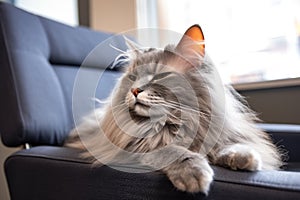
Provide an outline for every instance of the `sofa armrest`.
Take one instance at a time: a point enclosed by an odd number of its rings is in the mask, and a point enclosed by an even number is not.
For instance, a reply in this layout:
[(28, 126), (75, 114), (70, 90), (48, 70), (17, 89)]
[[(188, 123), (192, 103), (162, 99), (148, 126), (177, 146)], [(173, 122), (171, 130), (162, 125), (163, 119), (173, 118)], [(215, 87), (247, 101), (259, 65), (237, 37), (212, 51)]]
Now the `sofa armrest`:
[(207, 197), (200, 193), (194, 194), (190, 194), (176, 190), (166, 176), (159, 171), (146, 173), (130, 173), (117, 170), (106, 166), (96, 167), (92, 167), (89, 161), (82, 160), (79, 155), (79, 151), (75, 149), (58, 147), (42, 146), (20, 151), (12, 155), (6, 160), (5, 169), (12, 199), (115, 199), (190, 199), (273, 199), (300, 199), (300, 173), (295, 172), (275, 171), (248, 172), (234, 171), (219, 167), (213, 166), (215, 173), (214, 181)]

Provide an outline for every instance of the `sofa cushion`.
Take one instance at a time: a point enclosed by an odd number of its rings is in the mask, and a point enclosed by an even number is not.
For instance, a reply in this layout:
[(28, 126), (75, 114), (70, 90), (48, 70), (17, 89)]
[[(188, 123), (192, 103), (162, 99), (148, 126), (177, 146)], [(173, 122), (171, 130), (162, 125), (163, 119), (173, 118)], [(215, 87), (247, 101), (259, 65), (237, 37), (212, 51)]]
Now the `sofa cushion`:
[[(248, 172), (234, 171), (219, 167), (213, 166), (215, 173), (214, 181), (211, 186), (211, 189), (207, 197), (200, 193), (190, 194), (176, 190), (172, 184), (165, 175), (158, 171), (142, 173), (140, 169), (135, 170), (140, 173), (130, 173), (104, 166), (94, 167), (86, 160), (82, 160), (79, 156), (79, 151), (75, 149), (58, 147), (41, 146), (26, 150), (20, 151), (8, 158), (5, 164), (6, 172), (8, 179), (8, 183), (11, 190), (12, 199), (30, 199), (34, 200), (61, 199), (71, 199), (75, 200), (90, 199), (147, 199), (151, 200), (166, 199), (179, 200), (188, 199), (241, 199), (245, 200), (250, 199), (278, 200), (299, 199), (300, 195), (300, 173), (281, 171), (273, 172), (275, 171)], [(136, 169), (130, 168), (132, 172)], [(30, 184), (26, 183), (30, 180)]]
[[(120, 53), (109, 46), (112, 45), (125, 50), (125, 45), (122, 37), (117, 36), (112, 38), (112, 34), (94, 31), (81, 27), (72, 27), (38, 16), (26, 12), (6, 3), (0, 2), (0, 80), (1, 78), (0, 91), (1, 100), (0, 109), (0, 130), (3, 143), (8, 146), (17, 146), (27, 143), (34, 145), (39, 145), (43, 144), (52, 145), (61, 145), (73, 125), (71, 95), (74, 77), (82, 63), (87, 67), (91, 67), (103, 71), (114, 59)], [(108, 79), (103, 86), (106, 90), (101, 94), (102, 96), (109, 95), (105, 88), (110, 88), (112, 84)], [(71, 75), (66, 75), (66, 70)], [(85, 59), (89, 54), (89, 60)], [(94, 48), (100, 45), (100, 48)]]

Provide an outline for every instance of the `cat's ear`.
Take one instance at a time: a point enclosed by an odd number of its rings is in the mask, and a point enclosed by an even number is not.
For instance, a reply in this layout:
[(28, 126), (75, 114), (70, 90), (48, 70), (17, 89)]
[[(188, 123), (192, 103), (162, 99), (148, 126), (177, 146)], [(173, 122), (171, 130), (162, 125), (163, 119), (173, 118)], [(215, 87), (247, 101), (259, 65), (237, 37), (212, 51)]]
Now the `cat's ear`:
[(203, 33), (201, 27), (198, 25), (194, 25), (189, 28), (186, 31), (178, 44), (176, 48), (177, 51), (187, 58), (193, 57), (199, 55), (203, 57), (205, 54), (204, 34)]

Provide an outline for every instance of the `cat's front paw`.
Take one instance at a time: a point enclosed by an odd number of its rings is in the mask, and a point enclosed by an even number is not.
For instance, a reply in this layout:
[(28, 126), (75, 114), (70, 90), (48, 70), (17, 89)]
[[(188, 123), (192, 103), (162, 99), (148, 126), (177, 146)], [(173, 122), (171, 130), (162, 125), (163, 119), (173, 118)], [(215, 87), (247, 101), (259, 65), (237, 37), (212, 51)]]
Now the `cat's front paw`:
[(230, 147), (226, 148), (219, 152), (218, 159), (218, 164), (228, 167), (234, 170), (241, 169), (241, 170), (245, 170), (254, 171), (261, 170), (262, 166), (262, 161), (260, 155), (256, 151), (249, 147), (244, 145), (237, 144)]
[(200, 156), (194, 156), (192, 157), (188, 157), (184, 159), (180, 162), (169, 167), (166, 173), (173, 184), (179, 190), (193, 193), (200, 192), (207, 194), (209, 190), (210, 185), (213, 179), (213, 171), (206, 160), (207, 159), (200, 158)]

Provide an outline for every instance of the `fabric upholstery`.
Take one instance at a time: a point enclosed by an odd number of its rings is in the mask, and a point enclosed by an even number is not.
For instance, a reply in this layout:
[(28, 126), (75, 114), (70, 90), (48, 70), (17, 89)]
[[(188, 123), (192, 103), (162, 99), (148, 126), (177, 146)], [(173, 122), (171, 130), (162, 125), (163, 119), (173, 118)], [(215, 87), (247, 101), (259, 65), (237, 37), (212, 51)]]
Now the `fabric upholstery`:
[[(1, 99), (0, 110), (0, 117), (1, 121), (0, 128), (1, 136), (4, 143), (9, 146), (17, 146), (27, 143), (34, 145), (40, 144), (57, 145), (61, 145), (73, 125), (73, 120), (71, 110), (71, 94), (75, 75), (84, 60), (98, 44), (103, 43), (99, 53), (94, 52), (95, 58), (91, 58), (84, 64), (104, 70), (119, 53), (108, 45), (112, 45), (125, 50), (124, 45), (123, 38), (117, 37), (110, 39), (112, 35), (107, 33), (92, 31), (82, 27), (72, 27), (61, 24), (42, 17), (30, 14), (5, 3), (0, 3), (0, 23), (1, 27), (0, 36), (0, 51), (2, 55), (0, 59), (1, 70), (0, 77), (1, 81), (0, 90)], [(101, 85), (102, 89), (98, 95), (103, 96), (107, 96), (109, 92), (106, 87), (110, 88), (112, 84), (108, 82)], [(106, 54), (100, 52), (106, 52)]]
[[(65, 199), (80, 200), (87, 199), (91, 200), (108, 199), (140, 199), (159, 200), (157, 199), (171, 200), (178, 199), (182, 200), (201, 199), (241, 199), (245, 200), (250, 199), (278, 200), (297, 199), (300, 197), (300, 173), (283, 172), (238, 172), (214, 166), (215, 176), (209, 195), (207, 197), (200, 193), (194, 194), (190, 194), (176, 190), (166, 176), (160, 172), (138, 173), (128, 173), (113, 169), (106, 166), (96, 167), (92, 167), (89, 162), (83, 160), (78, 157), (78, 150), (58, 147), (40, 146), (29, 150), (21, 151), (11, 156), (6, 162), (6, 173), (10, 178), (8, 182), (11, 189), (12, 199), (50, 200), (57, 199)], [(30, 180), (30, 187), (35, 189), (31, 190), (23, 186), (27, 184)]]

